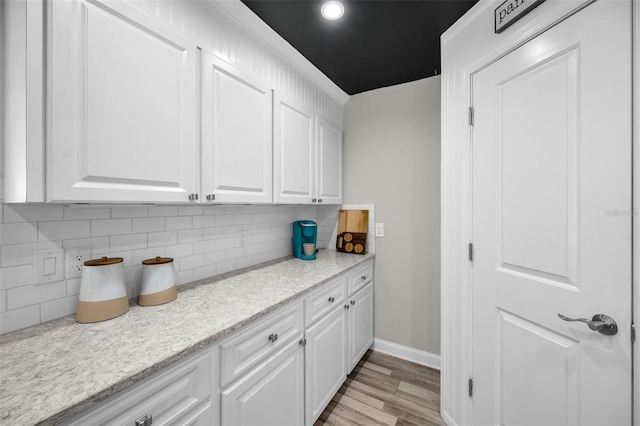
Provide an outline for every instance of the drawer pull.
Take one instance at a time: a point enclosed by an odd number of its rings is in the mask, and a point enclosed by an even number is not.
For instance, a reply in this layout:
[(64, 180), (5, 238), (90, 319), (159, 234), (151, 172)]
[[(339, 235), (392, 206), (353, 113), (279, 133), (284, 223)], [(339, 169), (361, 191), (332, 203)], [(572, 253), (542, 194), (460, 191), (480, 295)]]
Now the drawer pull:
[(332, 303), (336, 300), (335, 299), (332, 295), (332, 297), (329, 297), (328, 301), (331, 303)]
[(135, 421), (135, 426), (150, 426), (153, 424), (152, 415), (148, 414), (150, 415), (146, 415), (140, 418)]
[(269, 341), (273, 343), (277, 340), (278, 336), (277, 333), (276, 333), (269, 335)]

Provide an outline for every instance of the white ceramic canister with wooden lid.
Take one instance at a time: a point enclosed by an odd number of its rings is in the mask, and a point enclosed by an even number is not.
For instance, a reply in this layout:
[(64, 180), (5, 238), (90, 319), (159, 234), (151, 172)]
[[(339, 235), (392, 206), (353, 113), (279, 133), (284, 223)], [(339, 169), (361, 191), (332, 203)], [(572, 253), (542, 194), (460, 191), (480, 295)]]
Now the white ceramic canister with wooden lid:
[(112, 258), (102, 257), (103, 258), (85, 261), (83, 267), (76, 320), (81, 323), (90, 323), (102, 321), (114, 318), (128, 312), (129, 306), (123, 271), (123, 258), (117, 257)]
[(138, 304), (144, 306), (151, 306), (163, 304), (173, 301), (177, 298), (177, 289), (175, 283), (173, 258), (165, 258), (158, 256), (156, 258), (143, 260), (142, 263), (142, 282), (138, 300)]

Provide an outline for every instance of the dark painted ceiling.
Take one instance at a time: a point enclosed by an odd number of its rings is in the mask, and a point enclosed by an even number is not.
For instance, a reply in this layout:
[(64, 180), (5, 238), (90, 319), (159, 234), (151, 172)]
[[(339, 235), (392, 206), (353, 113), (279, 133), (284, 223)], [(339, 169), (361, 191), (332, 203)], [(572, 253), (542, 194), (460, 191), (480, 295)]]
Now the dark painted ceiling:
[(342, 0), (346, 10), (341, 20), (329, 21), (321, 17), (320, 10), (324, 1), (312, 0), (242, 0), (249, 8), (344, 91), (351, 95), (370, 90), (425, 78), (440, 73), (440, 35), (467, 11), (478, 0)]

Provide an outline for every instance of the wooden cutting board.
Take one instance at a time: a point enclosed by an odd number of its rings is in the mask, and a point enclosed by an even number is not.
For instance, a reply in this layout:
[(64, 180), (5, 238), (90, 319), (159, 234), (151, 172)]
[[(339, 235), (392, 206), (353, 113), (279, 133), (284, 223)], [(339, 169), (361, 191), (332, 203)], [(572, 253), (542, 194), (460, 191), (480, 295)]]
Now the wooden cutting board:
[(360, 254), (366, 254), (366, 240), (368, 228), (368, 210), (340, 210), (337, 234), (336, 247), (336, 251)]

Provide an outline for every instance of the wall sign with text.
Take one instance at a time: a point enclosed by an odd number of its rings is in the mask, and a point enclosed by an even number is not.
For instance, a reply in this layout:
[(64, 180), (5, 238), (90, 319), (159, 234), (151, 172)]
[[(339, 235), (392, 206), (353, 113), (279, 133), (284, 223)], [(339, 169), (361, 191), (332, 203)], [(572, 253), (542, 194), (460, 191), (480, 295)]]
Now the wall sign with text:
[(513, 24), (518, 20), (534, 9), (546, 0), (506, 0), (494, 10), (495, 33), (500, 33)]

